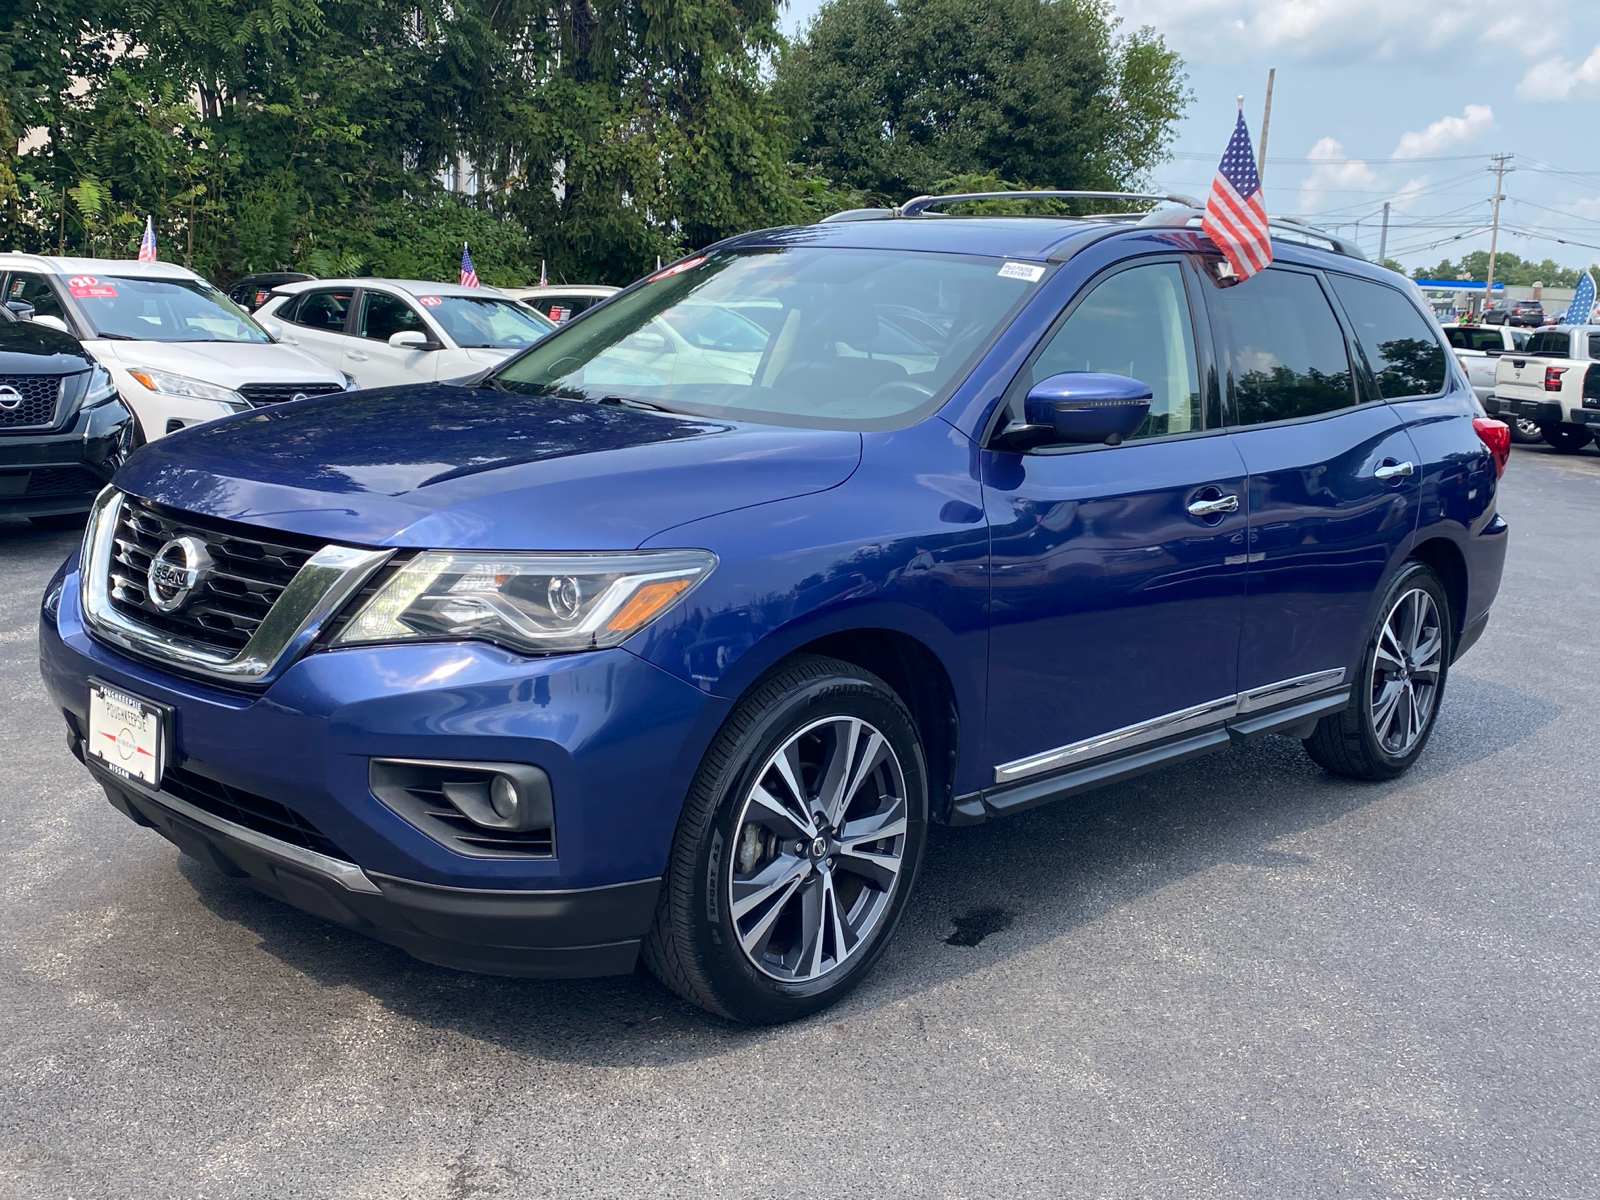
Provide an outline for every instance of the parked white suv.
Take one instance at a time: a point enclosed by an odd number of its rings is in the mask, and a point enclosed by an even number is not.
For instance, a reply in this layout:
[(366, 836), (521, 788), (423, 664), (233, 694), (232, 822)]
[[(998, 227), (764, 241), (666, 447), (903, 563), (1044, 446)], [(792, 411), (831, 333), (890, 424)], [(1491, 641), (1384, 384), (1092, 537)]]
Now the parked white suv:
[(1560, 452), (1576, 452), (1593, 440), (1585, 398), (1600, 399), (1600, 325), (1563, 325), (1536, 330), (1522, 353), (1503, 354), (1497, 363), (1494, 394), (1485, 404), (1486, 411), (1505, 420), (1531, 420), (1538, 426), (1545, 441)]
[(123, 400), (137, 417), (143, 439), (154, 440), (176, 430), (261, 405), (346, 390), (345, 375), (301, 351), (275, 343), (255, 321), (199, 275), (176, 264), (0, 253), (0, 295), (15, 314), (76, 336), (110, 374)]
[(362, 388), (444, 380), (469, 375), (494, 366), (553, 331), (556, 324), (495, 289), (424, 281), (363, 278), (290, 284), (278, 288), (254, 315), (273, 335), (312, 354), (328, 366), (350, 374)]
[[(1447, 323), (1442, 328), (1479, 401), (1486, 405), (1494, 390), (1496, 364), (1502, 354), (1524, 350), (1532, 331), (1507, 324), (1492, 326), (1479, 324)], [(1521, 417), (1508, 420), (1514, 441), (1526, 444), (1542, 442), (1542, 435), (1536, 423)]]

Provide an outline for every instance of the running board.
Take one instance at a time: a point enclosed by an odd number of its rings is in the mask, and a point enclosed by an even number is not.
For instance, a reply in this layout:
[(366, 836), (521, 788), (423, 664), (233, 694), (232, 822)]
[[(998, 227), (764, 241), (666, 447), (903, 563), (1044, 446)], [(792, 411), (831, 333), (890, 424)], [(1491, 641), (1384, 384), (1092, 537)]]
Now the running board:
[(1282, 709), (1239, 716), (1215, 727), (1056, 774), (991, 788), (954, 799), (947, 824), (958, 826), (981, 824), (990, 817), (1007, 815), (1098, 788), (1226, 748), (1231, 744), (1246, 744), (1268, 734), (1279, 733), (1298, 738), (1309, 737), (1318, 719), (1342, 711), (1350, 702), (1350, 690), (1344, 688)]

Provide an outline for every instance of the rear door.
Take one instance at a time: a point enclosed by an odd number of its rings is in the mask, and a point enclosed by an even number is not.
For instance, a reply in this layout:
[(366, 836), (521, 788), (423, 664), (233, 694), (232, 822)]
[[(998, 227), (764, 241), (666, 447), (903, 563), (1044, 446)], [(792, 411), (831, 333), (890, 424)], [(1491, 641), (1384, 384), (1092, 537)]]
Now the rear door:
[(350, 317), (355, 288), (346, 286), (315, 289), (301, 294), (298, 301), (293, 301), (277, 314), (286, 324), (282, 337), (284, 342), (301, 348), (335, 370), (343, 370), (348, 340), (346, 330)]
[(1239, 691), (1305, 696), (1346, 684), (1362, 650), (1372, 607), (1390, 567), (1407, 548), (1418, 521), (1417, 454), (1400, 420), (1370, 387), (1359, 392), (1351, 349), (1323, 277), (1315, 270), (1276, 265), (1235, 286), (1223, 287), (1207, 272), (1206, 296), (1218, 337), (1224, 384), (1225, 418), (1248, 472), (1248, 573), (1239, 661)]

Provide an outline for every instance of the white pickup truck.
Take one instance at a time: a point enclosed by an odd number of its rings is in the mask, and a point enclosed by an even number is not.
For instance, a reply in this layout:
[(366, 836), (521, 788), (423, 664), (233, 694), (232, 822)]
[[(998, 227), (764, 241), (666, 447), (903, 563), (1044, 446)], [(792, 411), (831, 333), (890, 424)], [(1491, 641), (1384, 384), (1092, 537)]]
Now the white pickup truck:
[[(1494, 391), (1496, 367), (1501, 354), (1524, 350), (1531, 335), (1530, 330), (1505, 324), (1495, 325), (1450, 323), (1442, 326), (1452, 349), (1466, 374), (1478, 400), (1486, 406)], [(1513, 440), (1524, 444), (1541, 442), (1543, 438), (1538, 426), (1532, 420), (1508, 419)]]
[(1536, 330), (1522, 352), (1503, 353), (1496, 364), (1494, 394), (1484, 403), (1488, 413), (1508, 422), (1529, 420), (1538, 426), (1544, 441), (1560, 452), (1576, 452), (1592, 441), (1600, 422), (1591, 422), (1591, 412), (1600, 414), (1600, 325), (1563, 325)]

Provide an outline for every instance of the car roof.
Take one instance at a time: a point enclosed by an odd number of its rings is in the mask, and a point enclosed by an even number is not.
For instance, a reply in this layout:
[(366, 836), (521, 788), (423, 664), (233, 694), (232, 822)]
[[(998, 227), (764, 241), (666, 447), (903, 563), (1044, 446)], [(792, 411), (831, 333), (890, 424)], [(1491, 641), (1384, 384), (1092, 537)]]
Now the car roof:
[(164, 262), (141, 262), (137, 260), (88, 258), (23, 254), (15, 252), (0, 253), (0, 268), (39, 270), (62, 276), (86, 274), (112, 275), (128, 278), (203, 280), (200, 275), (176, 264)]
[(284, 284), (274, 289), (279, 294), (292, 295), (311, 289), (342, 285), (403, 292), (412, 296), (451, 296), (506, 299), (510, 297), (498, 289), (486, 286), (474, 288), (455, 283), (373, 277), (349, 277), (351, 278), (317, 279)]
[(579, 285), (539, 285), (505, 288), (501, 290), (518, 298), (527, 298), (549, 295), (575, 295), (605, 297), (615, 293), (621, 289), (608, 285)]

